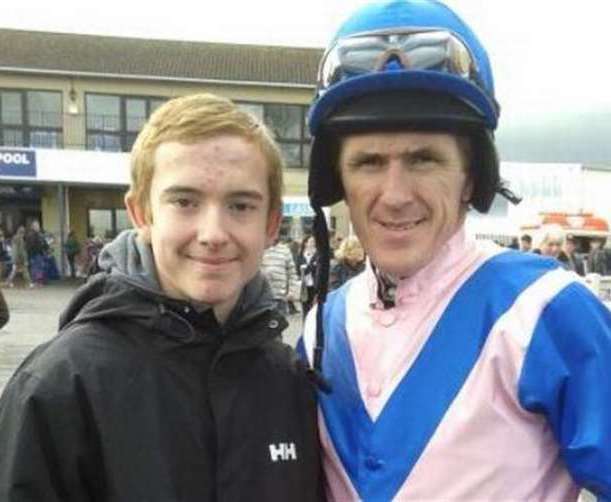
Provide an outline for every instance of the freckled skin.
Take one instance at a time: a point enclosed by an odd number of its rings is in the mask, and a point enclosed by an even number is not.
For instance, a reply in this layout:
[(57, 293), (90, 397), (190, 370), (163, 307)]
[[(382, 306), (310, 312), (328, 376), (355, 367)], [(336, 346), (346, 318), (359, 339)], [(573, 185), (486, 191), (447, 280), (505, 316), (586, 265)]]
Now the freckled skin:
[(280, 214), (270, 211), (267, 161), (258, 147), (238, 136), (220, 135), (189, 145), (173, 142), (160, 144), (155, 154), (155, 171), (151, 185), (150, 198), (152, 222), (143, 221), (143, 211), (130, 200), (126, 200), (132, 218), (145, 236), (150, 240), (160, 283), (163, 289), (169, 296), (212, 305), (219, 321), (226, 319), (244, 287), (257, 273), (263, 250), (273, 242), (279, 228)]

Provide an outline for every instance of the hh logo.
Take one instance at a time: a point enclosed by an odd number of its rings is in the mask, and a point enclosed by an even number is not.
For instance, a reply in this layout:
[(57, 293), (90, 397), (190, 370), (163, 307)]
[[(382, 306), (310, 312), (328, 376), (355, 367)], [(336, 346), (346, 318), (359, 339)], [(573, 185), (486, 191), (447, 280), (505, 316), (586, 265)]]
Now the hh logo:
[(297, 456), (296, 447), (295, 443), (288, 443), (270, 444), (269, 447), (271, 460), (274, 462), (281, 461), (297, 460)]

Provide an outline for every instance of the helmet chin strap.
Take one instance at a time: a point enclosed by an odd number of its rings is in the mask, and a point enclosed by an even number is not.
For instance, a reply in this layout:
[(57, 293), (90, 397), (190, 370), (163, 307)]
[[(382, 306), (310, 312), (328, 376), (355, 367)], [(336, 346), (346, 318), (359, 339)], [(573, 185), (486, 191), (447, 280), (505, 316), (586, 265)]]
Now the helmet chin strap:
[(317, 293), (316, 330), (316, 334), (315, 345), (313, 351), (313, 363), (308, 371), (310, 378), (322, 392), (330, 393), (332, 389), (329, 383), (324, 377), (322, 373), (322, 362), (324, 346), (324, 332), (323, 327), (324, 305), (328, 290), (329, 269), (330, 261), (330, 247), (328, 229), (324, 213), (320, 206), (313, 205), (312, 207), (315, 213), (314, 222), (314, 235), (319, 256), (318, 255), (315, 284)]

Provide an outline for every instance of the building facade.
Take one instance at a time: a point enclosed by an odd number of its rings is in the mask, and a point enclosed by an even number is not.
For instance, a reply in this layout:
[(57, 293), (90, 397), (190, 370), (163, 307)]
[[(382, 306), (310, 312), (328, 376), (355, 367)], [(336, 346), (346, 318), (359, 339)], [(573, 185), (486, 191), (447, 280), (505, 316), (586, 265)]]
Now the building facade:
[[(306, 125), (307, 110), (313, 96), (317, 66), (322, 49), (155, 40), (0, 29), (0, 132), (0, 227), (10, 236), (18, 227), (39, 219), (44, 230), (56, 237), (58, 258), (69, 229), (74, 230), (80, 241), (97, 236), (108, 240), (130, 225), (123, 204), (123, 197), (129, 182), (129, 152), (142, 125), (156, 108), (172, 97), (201, 92), (209, 92), (228, 97), (259, 117), (271, 128), (286, 160), (283, 233), (298, 237), (309, 230), (312, 215), (307, 198), (307, 164), (310, 140)], [(340, 218), (346, 212), (339, 207)]]
[[(611, 164), (590, 165), (577, 163), (545, 162), (501, 162), (501, 175), (510, 188), (522, 197), (521, 204), (513, 205), (497, 195), (488, 214), (484, 215), (471, 211), (467, 219), (467, 228), (478, 237), (495, 240), (507, 244), (525, 232), (524, 227), (537, 225), (544, 213), (566, 213), (577, 218), (581, 215), (594, 215), (611, 223), (611, 200), (608, 194), (611, 183)], [(611, 246), (609, 238), (606, 246)]]
[[(200, 92), (210, 92), (230, 98), (259, 117), (272, 129), (286, 160), (283, 234), (298, 238), (310, 230), (312, 214), (307, 197), (307, 168), (310, 140), (306, 124), (307, 111), (315, 89), (315, 77), (323, 49), (139, 39), (0, 29), (0, 216), (0, 227), (8, 237), (20, 226), (38, 219), (46, 232), (55, 236), (54, 250), (62, 269), (66, 265), (60, 254), (67, 234), (72, 228), (80, 241), (98, 236), (108, 240), (130, 225), (122, 200), (129, 182), (129, 151), (143, 123), (157, 107), (172, 97)], [(552, 159), (553, 163), (502, 162), (500, 170), (512, 189), (523, 196), (523, 203), (513, 208), (498, 196), (489, 215), (468, 214), (467, 226), (474, 235), (507, 243), (519, 233), (520, 226), (542, 211), (592, 212), (611, 221), (611, 205), (607, 194), (611, 176), (611, 163), (592, 166)], [(351, 233), (346, 206), (340, 203), (327, 212), (331, 227), (341, 236)]]

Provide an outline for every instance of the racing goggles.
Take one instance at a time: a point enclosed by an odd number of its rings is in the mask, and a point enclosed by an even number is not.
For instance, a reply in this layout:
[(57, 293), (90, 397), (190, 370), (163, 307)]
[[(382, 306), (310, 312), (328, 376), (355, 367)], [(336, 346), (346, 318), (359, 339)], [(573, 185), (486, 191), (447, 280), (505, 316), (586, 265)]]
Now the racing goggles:
[(470, 82), (488, 94), (480, 77), (475, 59), (466, 45), (458, 36), (448, 31), (438, 30), (407, 29), (402, 30), (393, 29), (360, 33), (339, 39), (326, 52), (321, 62), (318, 78), (318, 90), (321, 95), (330, 87), (343, 80), (365, 74), (391, 69), (395, 69), (435, 71), (455, 76)]

